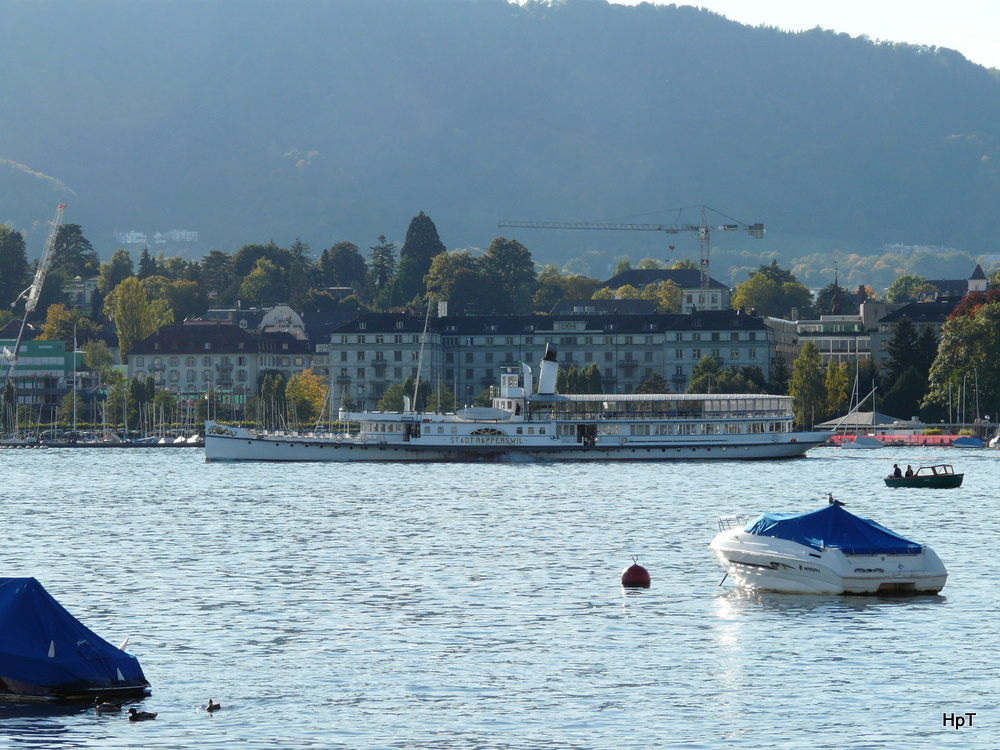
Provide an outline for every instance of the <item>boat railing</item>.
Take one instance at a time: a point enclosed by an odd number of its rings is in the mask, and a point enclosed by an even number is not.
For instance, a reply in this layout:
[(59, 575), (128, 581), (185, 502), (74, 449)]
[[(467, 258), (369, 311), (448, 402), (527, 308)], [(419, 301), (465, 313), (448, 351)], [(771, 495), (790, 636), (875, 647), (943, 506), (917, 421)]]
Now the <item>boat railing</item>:
[(737, 528), (742, 529), (749, 523), (754, 516), (742, 514), (717, 517), (717, 521), (720, 532), (729, 531)]

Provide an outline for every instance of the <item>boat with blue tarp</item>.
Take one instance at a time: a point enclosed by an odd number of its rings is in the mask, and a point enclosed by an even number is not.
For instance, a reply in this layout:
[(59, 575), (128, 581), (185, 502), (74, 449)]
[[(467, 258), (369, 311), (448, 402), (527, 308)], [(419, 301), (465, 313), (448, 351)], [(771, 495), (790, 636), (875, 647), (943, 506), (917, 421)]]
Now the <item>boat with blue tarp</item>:
[(136, 657), (109, 643), (86, 627), (53, 598), (34, 577), (0, 579), (0, 697), (22, 700), (101, 700), (138, 698), (148, 694), (150, 687)]
[(946, 583), (947, 571), (938, 557), (929, 547), (912, 541), (871, 520), (852, 514), (831, 497), (831, 503), (821, 509), (807, 513), (765, 513), (744, 524), (745, 518), (731, 516), (719, 517), (719, 532), (710, 545), (727, 574), (744, 588), (789, 593), (830, 594), (922, 594), (939, 592)]

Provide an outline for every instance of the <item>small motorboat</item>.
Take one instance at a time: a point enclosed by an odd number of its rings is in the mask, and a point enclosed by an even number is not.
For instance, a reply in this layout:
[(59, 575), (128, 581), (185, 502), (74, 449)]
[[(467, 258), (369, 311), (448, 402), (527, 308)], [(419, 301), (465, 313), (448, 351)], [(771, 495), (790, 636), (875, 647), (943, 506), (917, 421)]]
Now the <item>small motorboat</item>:
[(732, 516), (718, 518), (720, 531), (710, 545), (723, 568), (744, 588), (781, 593), (893, 595), (935, 594), (945, 586), (947, 571), (939, 558), (929, 547), (913, 542), (874, 522), (854, 515), (835, 502), (819, 510), (800, 514), (766, 513), (743, 525), (743, 518)]
[(952, 465), (941, 464), (930, 466), (921, 466), (910, 476), (897, 477), (892, 475), (885, 477), (885, 483), (887, 487), (918, 488), (956, 488), (961, 486), (964, 478), (964, 474), (954, 472)]
[(860, 449), (879, 449), (884, 447), (884, 443), (872, 435), (857, 435), (853, 441), (840, 443), (840, 448), (857, 450)]
[(965, 448), (982, 448), (986, 446), (983, 440), (977, 437), (971, 436), (962, 436), (952, 440), (952, 447)]

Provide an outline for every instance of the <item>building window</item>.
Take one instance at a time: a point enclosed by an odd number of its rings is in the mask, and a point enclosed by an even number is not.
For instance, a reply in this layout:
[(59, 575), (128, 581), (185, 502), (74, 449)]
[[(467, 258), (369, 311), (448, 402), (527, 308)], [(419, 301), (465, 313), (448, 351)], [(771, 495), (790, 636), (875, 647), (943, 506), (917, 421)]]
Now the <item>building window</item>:
[(739, 333), (737, 332), (732, 332), (731, 335), (731, 340), (734, 341), (738, 341), (739, 339)]
[(675, 352), (675, 359), (680, 360), (684, 359), (683, 358), (683, 350), (681, 349), (676, 349)]
[(195, 366), (196, 362), (196, 358), (193, 356), (189, 356), (185, 358), (185, 363), (187, 367), (191, 367)]
[(644, 354), (644, 361), (647, 362), (652, 362), (653, 360), (653, 352), (651, 351), (646, 351)]
[(711, 340), (714, 341), (719, 341), (720, 339), (720, 334), (717, 332), (713, 332), (711, 335)]
[(171, 356), (168, 361), (169, 361), (169, 365), (172, 367), (177, 367), (179, 363), (179, 358), (176, 356)]
[(237, 370), (236, 376), (237, 382), (247, 382), (247, 371), (243, 370)]
[(210, 350), (212, 347), (210, 342), (205, 342), (204, 345), (203, 344), (205, 350)]
[(187, 382), (192, 383), (196, 382), (196, 370), (187, 370)]
[(295, 356), (294, 361), (295, 366), (302, 366), (304, 361), (303, 362), (303, 357), (296, 357)]
[(207, 356), (203, 357), (202, 362), (203, 366), (211, 366), (212, 362), (212, 358), (210, 356)]
[(757, 357), (757, 350), (755, 349), (750, 349), (748, 353), (749, 359), (756, 359)]
[(169, 378), (170, 382), (177, 382), (179, 378), (179, 374), (176, 370), (169, 372)]
[(739, 350), (737, 349), (731, 349), (730, 354), (730, 359), (738, 359), (739, 357)]
[(604, 361), (607, 362), (612, 362), (614, 359), (614, 353), (609, 351), (604, 353)]
[(364, 367), (359, 367), (357, 370), (357, 376), (360, 380), (366, 376), (366, 372)]
[(356, 357), (357, 361), (365, 361), (365, 351), (361, 350), (356, 351)]
[(144, 357), (139, 356), (141, 357), (136, 357), (135, 362), (136, 367), (144, 367)]
[(375, 337), (375, 343), (378, 344), (383, 344), (384, 342), (384, 336), (381, 334), (377, 334)]
[(245, 356), (239, 356), (237, 359), (237, 364), (241, 366), (246, 366), (247, 364), (247, 357)]
[(203, 381), (209, 384), (212, 380), (212, 370), (203, 370)]
[(693, 349), (692, 352), (692, 358), (696, 361), (700, 360), (701, 358), (701, 350), (699, 349)]

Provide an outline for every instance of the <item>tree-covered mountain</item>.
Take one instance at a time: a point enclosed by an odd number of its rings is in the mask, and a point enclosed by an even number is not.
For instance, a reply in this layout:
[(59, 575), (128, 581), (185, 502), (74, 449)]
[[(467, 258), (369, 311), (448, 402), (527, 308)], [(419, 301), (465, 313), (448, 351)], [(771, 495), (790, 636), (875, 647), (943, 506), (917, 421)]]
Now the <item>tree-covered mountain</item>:
[(231, 253), (246, 243), (310, 243), (315, 255), (341, 241), (371, 247), (381, 235), (401, 245), (411, 217), (425, 211), (448, 248), (487, 247), (498, 234), (523, 241), (535, 258), (597, 276), (609, 275), (615, 256), (697, 257), (694, 234), (499, 230), (499, 219), (590, 221), (622, 219), (670, 223), (698, 221), (696, 209), (679, 219), (675, 207), (707, 205), (739, 220), (766, 224), (765, 240), (733, 234), (712, 236), (721, 251), (712, 273), (726, 280), (728, 266), (754, 267), (771, 253), (789, 267), (800, 256), (873, 255), (890, 243), (954, 248), (971, 256), (1000, 253), (1000, 224), (993, 216), (1000, 194), (1000, 84), (995, 74), (950, 50), (873, 42), (818, 29), (798, 34), (741, 25), (695, 7), (611, 5), (602, 0), (513, 5), (503, 0), (302, 0), (283, 2), (173, 0), (6, 0), (0, 8), (0, 220), (28, 233), (29, 255), (37, 254), (56, 203), (67, 202), (67, 220), (80, 224), (105, 260), (118, 245), (113, 230), (198, 230), (197, 257), (215, 248)]

